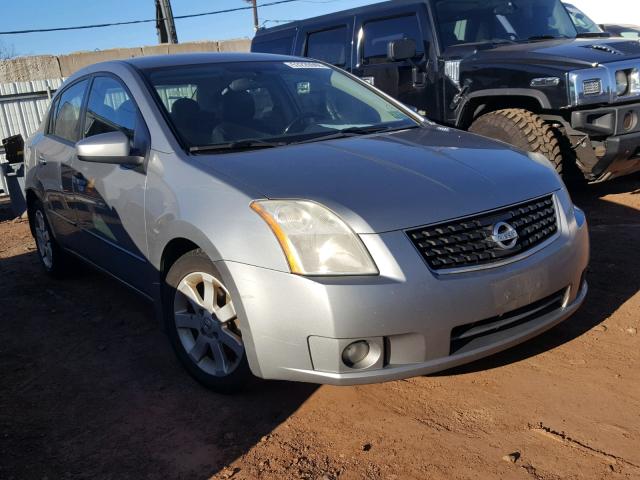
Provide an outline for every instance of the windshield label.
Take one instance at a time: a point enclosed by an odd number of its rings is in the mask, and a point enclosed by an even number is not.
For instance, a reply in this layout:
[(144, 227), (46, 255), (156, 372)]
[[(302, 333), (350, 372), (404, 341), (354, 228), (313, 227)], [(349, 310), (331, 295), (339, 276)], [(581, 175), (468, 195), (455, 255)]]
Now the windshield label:
[(298, 69), (328, 69), (330, 68), (320, 63), (314, 62), (285, 62), (283, 63), (291, 68)]
[(297, 88), (297, 93), (300, 95), (305, 94), (309, 94), (311, 91), (311, 83), (309, 82), (298, 82), (296, 86)]

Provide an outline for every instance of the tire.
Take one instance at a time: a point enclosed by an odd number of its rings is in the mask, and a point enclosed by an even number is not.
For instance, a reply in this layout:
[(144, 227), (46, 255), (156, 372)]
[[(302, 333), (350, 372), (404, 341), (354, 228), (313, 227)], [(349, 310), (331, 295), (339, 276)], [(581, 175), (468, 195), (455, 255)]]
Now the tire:
[(163, 313), (165, 328), (178, 359), (193, 378), (206, 387), (220, 393), (233, 393), (246, 387), (253, 378), (247, 360), (238, 321), (231, 297), (213, 263), (202, 250), (197, 249), (183, 255), (169, 269), (165, 282)]
[(518, 148), (530, 152), (541, 153), (548, 159), (559, 174), (563, 175), (563, 158), (560, 142), (552, 127), (548, 125), (536, 114), (523, 109), (503, 109), (484, 114), (475, 120), (469, 129), (470, 132), (505, 142)]
[(29, 209), (29, 221), (32, 233), (36, 243), (38, 256), (41, 264), (47, 273), (56, 278), (62, 278), (66, 276), (72, 267), (72, 260), (57, 242), (54, 236), (42, 204), (37, 200)]

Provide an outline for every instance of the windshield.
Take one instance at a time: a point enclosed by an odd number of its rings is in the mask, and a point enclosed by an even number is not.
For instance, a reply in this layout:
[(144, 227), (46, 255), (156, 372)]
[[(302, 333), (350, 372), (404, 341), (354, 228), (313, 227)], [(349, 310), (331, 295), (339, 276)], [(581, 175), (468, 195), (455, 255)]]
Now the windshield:
[(332, 136), (362, 133), (400, 128), (415, 127), (418, 123), (383, 97), (337, 70), (316, 62), (308, 61), (294, 62), (263, 62), (216, 63), (170, 67), (145, 71), (146, 75), (166, 111), (168, 119), (184, 142), (191, 151), (199, 151), (202, 146), (246, 144), (251, 141), (257, 146), (275, 146), (276, 140), (280, 144)]
[(583, 12), (573, 5), (569, 4), (564, 4), (574, 24), (576, 29), (579, 34), (598, 33), (602, 33), (603, 31), (600, 27)]
[(452, 45), (475, 43), (507, 43), (540, 40), (548, 38), (575, 38), (577, 33), (569, 15), (559, 0), (434, 0), (441, 46), (443, 50)]

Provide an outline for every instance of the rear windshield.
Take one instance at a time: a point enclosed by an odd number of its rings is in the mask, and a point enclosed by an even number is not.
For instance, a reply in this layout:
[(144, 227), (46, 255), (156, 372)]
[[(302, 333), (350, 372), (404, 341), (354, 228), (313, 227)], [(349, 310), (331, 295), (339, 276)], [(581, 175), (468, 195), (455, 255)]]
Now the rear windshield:
[(559, 0), (435, 0), (435, 8), (441, 45), (443, 49), (455, 45), (475, 43), (515, 43), (556, 38), (575, 38), (577, 34), (576, 29), (566, 9)]
[(290, 55), (292, 51), (294, 37), (292, 33), (291, 35), (274, 38), (270, 35), (258, 36), (254, 38), (252, 45), (252, 52), (257, 52), (270, 53), (284, 55)]
[(337, 133), (346, 129), (378, 127), (397, 128), (418, 125), (416, 121), (372, 89), (352, 79), (340, 71), (321, 63), (312, 61), (218, 63), (170, 67), (146, 71), (145, 75), (166, 112), (166, 117), (185, 144), (189, 147), (216, 145), (249, 140), (270, 141), (277, 140), (289, 142), (303, 138)]

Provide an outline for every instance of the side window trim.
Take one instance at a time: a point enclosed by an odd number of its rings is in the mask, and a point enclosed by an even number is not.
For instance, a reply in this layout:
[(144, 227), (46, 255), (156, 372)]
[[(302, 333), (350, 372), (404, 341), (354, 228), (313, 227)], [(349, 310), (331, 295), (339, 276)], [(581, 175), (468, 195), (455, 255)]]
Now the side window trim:
[(84, 139), (84, 133), (85, 127), (87, 106), (89, 101), (89, 99), (94, 82), (95, 78), (94, 73), (89, 77), (89, 81), (82, 104), (80, 113), (79, 126), (78, 124), (79, 129), (78, 136), (79, 139)]
[[(79, 120), (76, 129), (80, 129), (82, 125), (83, 115), (83, 110), (88, 97), (89, 87), (93, 76), (89, 74), (76, 79), (71, 83), (64, 86), (64, 88), (58, 91), (53, 101), (56, 104), (51, 106), (55, 108), (55, 111), (50, 110), (50, 115), (53, 114), (53, 118), (50, 118), (46, 135), (51, 137), (70, 146), (74, 146), (76, 142), (74, 142), (55, 134), (55, 130), (51, 130), (51, 127), (55, 128), (57, 117), (57, 110), (62, 96), (71, 88), (79, 83), (86, 81), (88, 86), (84, 89), (79, 116)], [(75, 133), (80, 137), (81, 129)]]

